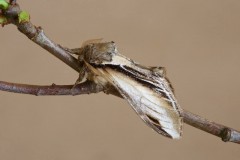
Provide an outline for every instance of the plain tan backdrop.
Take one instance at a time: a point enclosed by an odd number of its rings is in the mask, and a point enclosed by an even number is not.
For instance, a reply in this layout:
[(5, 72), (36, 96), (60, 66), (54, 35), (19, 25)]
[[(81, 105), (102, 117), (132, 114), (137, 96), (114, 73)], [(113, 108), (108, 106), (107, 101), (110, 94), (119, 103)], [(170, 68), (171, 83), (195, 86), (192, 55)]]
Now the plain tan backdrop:
[[(113, 0), (76, 0), (68, 1), (64, 0), (52, 1), (45, 0), (35, 1), (19, 0), (21, 7), (29, 12), (33, 23), (44, 28), (46, 34), (54, 41), (68, 47), (79, 47), (83, 41), (96, 38), (102, 38), (106, 41), (115, 41), (120, 52), (142, 64), (154, 66), (160, 65), (167, 67), (167, 74), (174, 86), (178, 100), (183, 108), (212, 120), (240, 130), (240, 93), (240, 0), (123, 0), (119, 1)], [(157, 134), (145, 125), (124, 100), (103, 93), (97, 94), (77, 96), (39, 97), (9, 93), (0, 91), (0, 160), (7, 160), (113, 160), (178, 159), (182, 160), (223, 159), (238, 160), (240, 156), (240, 149), (238, 145), (230, 143), (224, 143), (218, 138), (187, 125), (184, 126), (184, 134), (182, 139), (177, 141), (171, 140)], [(60, 84), (73, 84), (78, 77), (77, 73), (44, 50), (30, 41), (11, 24), (0, 29), (0, 80), (14, 82), (44, 85), (53, 83)]]

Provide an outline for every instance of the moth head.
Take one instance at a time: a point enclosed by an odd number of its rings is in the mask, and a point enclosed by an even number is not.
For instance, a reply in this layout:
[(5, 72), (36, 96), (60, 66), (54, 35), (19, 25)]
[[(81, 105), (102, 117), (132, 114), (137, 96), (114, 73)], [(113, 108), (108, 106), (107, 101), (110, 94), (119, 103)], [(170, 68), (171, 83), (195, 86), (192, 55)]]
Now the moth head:
[(84, 45), (83, 51), (84, 49), (84, 60), (89, 63), (92, 64), (99, 65), (103, 63), (104, 62), (111, 62), (112, 58), (117, 52), (116, 46), (114, 42), (112, 41), (113, 42), (96, 43), (92, 43), (85, 46)]
[(108, 52), (112, 53), (115, 52), (116, 46), (116, 45), (112, 40), (111, 42), (97, 43), (95, 43), (93, 44), (95, 49), (97, 50), (95, 51), (104, 52)]

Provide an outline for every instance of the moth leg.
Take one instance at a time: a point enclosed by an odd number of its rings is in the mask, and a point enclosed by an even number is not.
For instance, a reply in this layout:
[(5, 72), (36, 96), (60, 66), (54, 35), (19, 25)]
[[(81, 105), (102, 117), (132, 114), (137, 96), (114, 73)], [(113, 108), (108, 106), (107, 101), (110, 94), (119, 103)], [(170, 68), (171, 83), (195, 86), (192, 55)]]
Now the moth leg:
[(82, 53), (83, 48), (78, 48), (70, 49), (66, 47), (62, 47), (64, 50), (71, 54), (79, 55), (83, 54)]
[(76, 48), (72, 49), (65, 47), (62, 46), (58, 44), (58, 46), (67, 52), (71, 54), (73, 54), (80, 55), (82, 52), (83, 48), (82, 47), (80, 48)]
[(86, 71), (87, 69), (84, 65), (79, 72), (79, 76), (75, 83), (71, 89), (72, 94), (73, 92), (73, 90), (77, 85), (82, 83), (87, 80), (87, 72)]
[(68, 52), (72, 54), (79, 55), (83, 54), (82, 53), (83, 48), (76, 48), (72, 49), (68, 49)]

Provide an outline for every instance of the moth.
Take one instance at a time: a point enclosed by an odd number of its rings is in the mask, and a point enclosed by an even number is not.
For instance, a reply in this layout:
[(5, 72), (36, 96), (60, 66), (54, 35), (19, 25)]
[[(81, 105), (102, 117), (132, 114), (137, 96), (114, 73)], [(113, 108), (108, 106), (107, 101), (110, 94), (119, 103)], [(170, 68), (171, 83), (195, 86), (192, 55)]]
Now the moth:
[(124, 56), (118, 52), (115, 42), (100, 42), (96, 41), (86, 41), (81, 48), (69, 50), (70, 52), (78, 55), (78, 59), (81, 70), (79, 73), (79, 77), (75, 85), (83, 82), (87, 80), (91, 81), (106, 88), (110, 86), (117, 90), (125, 100), (127, 100), (133, 109), (147, 125), (157, 132), (169, 138), (178, 139), (182, 136), (182, 131), (183, 119), (181, 115), (182, 111), (174, 95), (172, 86), (166, 76), (165, 68), (161, 67), (149, 67), (143, 66), (136, 62)]

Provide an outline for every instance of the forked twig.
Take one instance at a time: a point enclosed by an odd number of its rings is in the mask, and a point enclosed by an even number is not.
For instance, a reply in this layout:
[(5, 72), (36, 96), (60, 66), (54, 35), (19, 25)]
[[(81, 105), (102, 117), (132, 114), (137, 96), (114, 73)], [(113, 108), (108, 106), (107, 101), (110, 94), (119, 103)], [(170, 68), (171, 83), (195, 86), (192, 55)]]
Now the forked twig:
[[(40, 46), (45, 49), (65, 63), (72, 68), (77, 71), (80, 69), (76, 58), (71, 55), (59, 45), (50, 40), (44, 33), (42, 27), (35, 27), (30, 21), (20, 22), (18, 18), (19, 14), (21, 11), (19, 5), (14, 1), (10, 1), (10, 4), (7, 10), (0, 12), (3, 16), (7, 18), (7, 23), (11, 23), (17, 26), (17, 28), (31, 40)], [(0, 90), (5, 91), (17, 93), (28, 94), (39, 96), (54, 95), (77, 95), (84, 94), (97, 93), (102, 91), (121, 97), (112, 87), (107, 91), (103, 88), (90, 81), (80, 84), (72, 89), (73, 85), (57, 85), (53, 84), (48, 86), (42, 86), (22, 84), (11, 83), (0, 81)], [(232, 142), (240, 144), (240, 132), (231, 128), (216, 123), (184, 110), (182, 115), (184, 119), (184, 122), (192, 126), (214, 135), (219, 137), (225, 142)]]
[[(58, 95), (76, 95), (85, 94), (96, 93), (104, 91), (104, 88), (101, 88), (100, 86), (88, 81), (84, 83), (78, 85), (72, 89), (73, 85), (58, 85), (54, 84), (47, 86), (42, 86), (23, 84), (10, 83), (6, 82), (0, 81), (0, 90), (17, 93), (27, 94), (39, 96)], [(231, 142), (240, 143), (240, 133), (237, 131), (233, 129), (214, 122), (208, 120), (192, 113), (185, 110), (184, 109), (183, 114), (184, 122), (192, 126), (200, 129), (216, 136), (220, 137), (223, 141), (227, 142), (227, 141)], [(116, 94), (114, 90), (113, 89), (110, 93), (119, 97), (123, 98), (117, 94)]]

